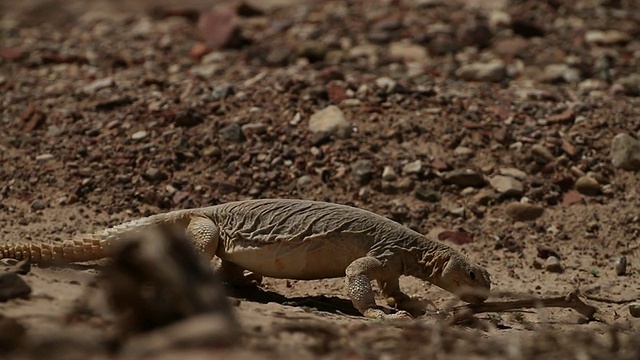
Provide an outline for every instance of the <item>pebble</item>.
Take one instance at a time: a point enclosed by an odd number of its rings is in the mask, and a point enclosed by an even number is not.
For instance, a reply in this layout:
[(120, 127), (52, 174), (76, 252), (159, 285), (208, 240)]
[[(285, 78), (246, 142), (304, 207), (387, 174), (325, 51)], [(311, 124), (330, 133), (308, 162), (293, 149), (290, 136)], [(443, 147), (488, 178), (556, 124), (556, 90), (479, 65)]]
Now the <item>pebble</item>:
[(635, 318), (639, 318), (640, 316), (640, 303), (636, 303), (638, 302), (629, 304), (629, 314)]
[(501, 61), (496, 60), (488, 63), (474, 63), (461, 66), (455, 73), (458, 77), (464, 80), (471, 81), (494, 82), (500, 82), (507, 78), (507, 72), (505, 64)]
[(521, 196), (524, 192), (524, 187), (522, 183), (518, 180), (510, 176), (496, 175), (490, 179), (490, 185), (498, 192), (508, 196)]
[(540, 80), (543, 82), (550, 83), (564, 82), (569, 83), (577, 83), (581, 81), (581, 75), (579, 70), (570, 66), (566, 64), (550, 64), (545, 67), (542, 76)]
[(394, 181), (397, 179), (397, 175), (393, 167), (391, 166), (385, 166), (382, 173), (382, 179), (386, 181)]
[(440, 201), (440, 197), (439, 193), (423, 185), (418, 185), (415, 190), (415, 197), (420, 200), (428, 202), (436, 203), (436, 202)]
[(417, 160), (406, 164), (402, 167), (402, 172), (407, 175), (412, 174), (417, 174), (421, 172), (422, 170), (422, 162), (421, 160)]
[(505, 212), (509, 217), (515, 221), (532, 221), (540, 217), (544, 213), (544, 209), (542, 206), (533, 204), (517, 202), (509, 203), (505, 208)]
[(147, 137), (149, 133), (146, 131), (142, 130), (136, 132), (131, 135), (131, 139), (135, 140), (139, 140), (143, 139)]
[(550, 256), (546, 259), (545, 264), (545, 268), (548, 272), (559, 273), (563, 273), (564, 271), (564, 267), (560, 261), (560, 259), (554, 256)]
[(35, 159), (38, 161), (47, 161), (52, 159), (55, 157), (51, 154), (39, 154), (41, 155), (37, 155)]
[(613, 139), (611, 147), (611, 160), (613, 165), (618, 168), (631, 171), (640, 170), (640, 140), (636, 139), (625, 133), (618, 133)]
[(479, 205), (488, 205), (491, 201), (496, 199), (496, 193), (491, 189), (481, 189), (478, 193), (473, 196), (473, 202)]
[(520, 180), (525, 180), (527, 177), (527, 173), (523, 171), (516, 168), (508, 167), (510, 168), (500, 168), (498, 172), (502, 175), (511, 177)]
[(640, 96), (640, 74), (634, 73), (628, 76), (624, 77), (617, 80), (615, 85), (619, 86), (624, 94), (630, 96)]
[(160, 181), (164, 180), (168, 178), (167, 175), (163, 173), (160, 169), (153, 167), (148, 167), (145, 171), (142, 177), (149, 181), (153, 182), (154, 181)]
[(627, 260), (625, 256), (621, 256), (617, 258), (614, 266), (616, 273), (618, 276), (622, 276), (626, 275), (627, 265)]
[(555, 160), (555, 156), (544, 146), (540, 144), (536, 144), (531, 147), (531, 152), (533, 156), (541, 159), (545, 161), (546, 162), (551, 162)]
[(309, 130), (314, 134), (321, 134), (336, 135), (340, 137), (348, 137), (352, 130), (352, 125), (346, 119), (341, 109), (334, 105), (330, 105), (321, 110), (318, 111), (311, 116), (309, 122)]
[(110, 87), (113, 87), (115, 84), (114, 80), (110, 77), (105, 78), (96, 80), (89, 84), (83, 87), (82, 90), (85, 94), (92, 94), (102, 89)]
[(372, 170), (372, 164), (370, 160), (362, 159), (363, 160), (358, 160), (351, 165), (351, 171), (356, 181), (360, 184), (364, 184), (371, 180)]
[(413, 44), (408, 42), (395, 42), (390, 44), (389, 49), (389, 56), (395, 58), (399, 58), (407, 62), (419, 62), (425, 60), (428, 56), (427, 50), (424, 46), (418, 45)]
[(575, 189), (580, 193), (584, 195), (593, 196), (597, 195), (601, 193), (601, 186), (598, 181), (590, 176), (585, 176), (579, 177), (575, 184)]
[(454, 170), (444, 174), (443, 179), (446, 182), (460, 186), (467, 187), (482, 187), (486, 185), (486, 180), (483, 174), (478, 173), (472, 170)]
[(587, 43), (599, 45), (608, 45), (625, 44), (632, 40), (632, 36), (624, 32), (617, 30), (608, 30), (604, 31), (600, 30), (590, 30), (585, 33), (585, 40)]
[(298, 190), (306, 190), (308, 187), (313, 181), (312, 177), (308, 175), (304, 175), (299, 178), (298, 179), (296, 183), (297, 185)]
[(387, 93), (392, 93), (396, 90), (397, 83), (396, 81), (388, 77), (380, 77), (375, 80), (376, 86), (377, 86), (381, 89), (382, 89)]
[(32, 201), (30, 205), (31, 209), (35, 211), (41, 210), (44, 209), (45, 206), (42, 200), (38, 199)]
[(265, 124), (261, 123), (248, 123), (250, 124), (245, 124), (241, 126), (241, 130), (245, 138), (250, 138), (255, 135), (260, 135), (265, 133), (267, 128)]
[(225, 127), (221, 130), (222, 135), (224, 139), (229, 141), (236, 142), (241, 142), (244, 140), (244, 136), (240, 125), (239, 124), (234, 122)]

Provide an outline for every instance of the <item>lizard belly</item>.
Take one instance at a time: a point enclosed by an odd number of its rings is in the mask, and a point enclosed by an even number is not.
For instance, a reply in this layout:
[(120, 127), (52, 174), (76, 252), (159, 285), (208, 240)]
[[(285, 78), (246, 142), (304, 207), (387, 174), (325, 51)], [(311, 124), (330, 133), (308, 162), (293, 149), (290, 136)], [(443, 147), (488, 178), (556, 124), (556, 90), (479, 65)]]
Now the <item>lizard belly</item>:
[(325, 240), (310, 240), (299, 242), (290, 242), (284, 241), (271, 244), (263, 244), (253, 247), (232, 248), (217, 255), (222, 259), (231, 262), (257, 274), (268, 277), (306, 280), (341, 277), (345, 275), (345, 270), (355, 259), (366, 256), (367, 250), (365, 246), (358, 246), (361, 244), (347, 243), (343, 241), (323, 239)]

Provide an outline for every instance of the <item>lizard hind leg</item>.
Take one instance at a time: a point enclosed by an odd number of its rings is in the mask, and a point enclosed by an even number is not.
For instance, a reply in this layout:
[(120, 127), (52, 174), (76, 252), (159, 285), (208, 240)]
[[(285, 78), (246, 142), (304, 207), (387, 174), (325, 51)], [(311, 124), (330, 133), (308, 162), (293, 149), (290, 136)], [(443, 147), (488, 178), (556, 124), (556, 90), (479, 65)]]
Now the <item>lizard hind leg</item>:
[(200, 216), (193, 216), (191, 219), (186, 229), (186, 235), (192, 242), (195, 248), (209, 260), (213, 258), (217, 251), (219, 240), (219, 230), (212, 220), (206, 217)]

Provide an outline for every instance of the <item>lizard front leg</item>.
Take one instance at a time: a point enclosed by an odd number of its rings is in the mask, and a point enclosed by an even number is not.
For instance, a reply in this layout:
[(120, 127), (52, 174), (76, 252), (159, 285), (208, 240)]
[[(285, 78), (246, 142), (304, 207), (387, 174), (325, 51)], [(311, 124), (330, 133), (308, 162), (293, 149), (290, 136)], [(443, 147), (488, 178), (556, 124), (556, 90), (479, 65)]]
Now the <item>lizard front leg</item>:
[(354, 260), (346, 269), (346, 286), (348, 294), (355, 308), (368, 318), (399, 318), (404, 319), (412, 317), (405, 311), (400, 311), (394, 314), (389, 314), (381, 307), (376, 304), (373, 290), (371, 284), (371, 280), (378, 280), (383, 278), (384, 264), (379, 260), (373, 257), (367, 256)]
[(413, 316), (419, 316), (426, 313), (429, 306), (436, 308), (435, 304), (429, 300), (410, 296), (401, 291), (399, 284), (399, 277), (390, 277), (378, 281), (379, 286), (383, 295), (386, 299), (388, 305), (398, 309), (404, 310), (408, 312)]

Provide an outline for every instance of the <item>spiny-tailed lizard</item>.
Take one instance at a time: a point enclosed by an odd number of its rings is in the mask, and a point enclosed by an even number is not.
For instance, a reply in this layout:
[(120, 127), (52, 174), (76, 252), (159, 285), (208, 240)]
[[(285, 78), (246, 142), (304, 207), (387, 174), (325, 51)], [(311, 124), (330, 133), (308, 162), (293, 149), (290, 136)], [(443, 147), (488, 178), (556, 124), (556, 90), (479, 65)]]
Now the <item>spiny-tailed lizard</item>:
[(388, 303), (400, 309), (415, 309), (416, 300), (403, 293), (399, 286), (399, 276), (406, 275), (427, 281), (456, 295), (465, 302), (478, 303), (486, 300), (491, 278), (487, 271), (447, 245), (429, 239), (423, 235), (391, 220), (368, 211), (344, 205), (303, 200), (263, 199), (232, 202), (203, 208), (172, 211), (128, 222), (102, 231), (59, 243), (0, 244), (0, 258), (29, 259), (34, 263), (81, 262), (108, 257), (113, 246), (118, 240), (146, 228), (162, 225), (181, 226), (197, 249), (210, 260), (216, 255), (221, 261), (221, 272), (226, 279), (240, 281), (248, 279), (243, 275), (245, 268), (256, 275), (278, 278), (309, 280), (346, 276), (346, 288), (354, 307), (367, 317), (376, 318), (409, 317), (406, 311), (389, 314), (376, 304), (370, 281), (376, 280)]

